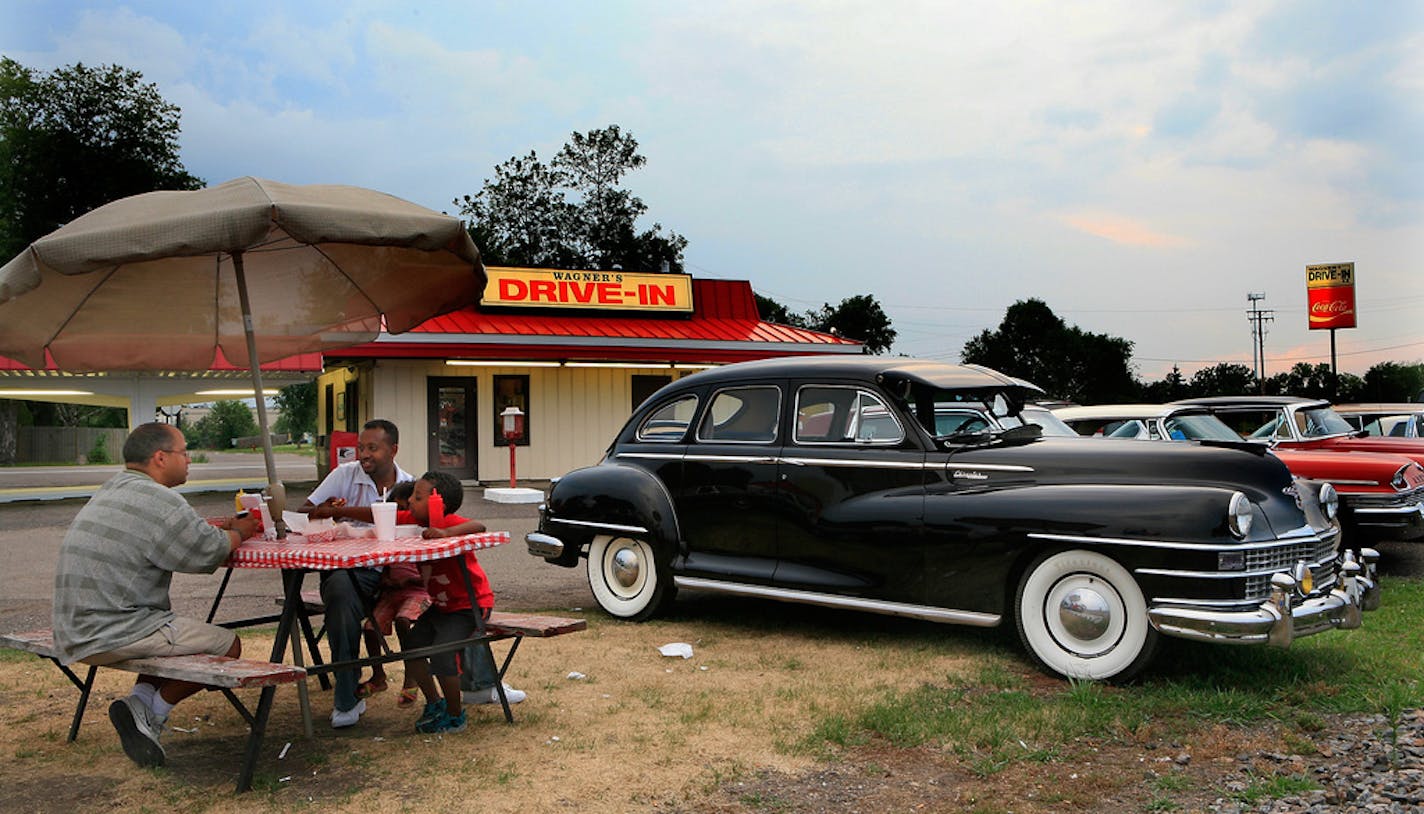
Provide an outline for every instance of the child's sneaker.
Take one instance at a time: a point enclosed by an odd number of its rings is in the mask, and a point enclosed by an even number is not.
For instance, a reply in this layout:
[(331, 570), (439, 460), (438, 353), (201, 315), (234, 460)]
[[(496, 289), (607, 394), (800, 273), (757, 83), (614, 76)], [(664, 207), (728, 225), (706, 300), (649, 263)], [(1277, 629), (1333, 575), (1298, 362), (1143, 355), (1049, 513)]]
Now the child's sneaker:
[(467, 720), (464, 710), (457, 716), (452, 716), (443, 711), (439, 717), (432, 721), (422, 724), (417, 724), (417, 731), (424, 734), (440, 734), (461, 732), (466, 728)]
[(442, 698), (435, 701), (425, 704), (423, 712), (416, 722), (416, 730), (419, 732), (426, 732), (422, 727), (427, 726), (437, 721), (446, 715), (446, 701)]

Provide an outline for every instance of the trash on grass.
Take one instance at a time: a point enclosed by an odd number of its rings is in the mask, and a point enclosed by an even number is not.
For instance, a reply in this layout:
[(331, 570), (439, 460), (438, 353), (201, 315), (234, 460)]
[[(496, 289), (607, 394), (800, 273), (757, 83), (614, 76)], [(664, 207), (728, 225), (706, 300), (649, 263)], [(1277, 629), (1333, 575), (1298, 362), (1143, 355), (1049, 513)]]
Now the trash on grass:
[(566, 676), (570, 680), (583, 680), (587, 678), (586, 674), (576, 671), (572, 671)]
[(663, 656), (670, 657), (680, 657), (684, 659), (690, 659), (693, 655), (693, 650), (691, 645), (687, 643), (677, 642), (661, 645), (658, 650)]
[(291, 746), (291, 742), (287, 742), (282, 749), (278, 755), (278, 759), (281, 760), (285, 758)]

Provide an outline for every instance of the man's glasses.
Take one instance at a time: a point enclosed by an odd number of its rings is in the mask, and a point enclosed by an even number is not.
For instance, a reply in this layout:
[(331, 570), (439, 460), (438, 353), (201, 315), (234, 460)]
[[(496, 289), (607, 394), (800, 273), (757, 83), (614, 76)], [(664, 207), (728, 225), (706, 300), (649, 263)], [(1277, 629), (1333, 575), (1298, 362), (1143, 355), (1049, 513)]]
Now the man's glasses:
[(170, 454), (182, 455), (186, 458), (192, 459), (190, 451), (186, 449), (182, 450), (176, 450), (160, 449), (160, 451)]

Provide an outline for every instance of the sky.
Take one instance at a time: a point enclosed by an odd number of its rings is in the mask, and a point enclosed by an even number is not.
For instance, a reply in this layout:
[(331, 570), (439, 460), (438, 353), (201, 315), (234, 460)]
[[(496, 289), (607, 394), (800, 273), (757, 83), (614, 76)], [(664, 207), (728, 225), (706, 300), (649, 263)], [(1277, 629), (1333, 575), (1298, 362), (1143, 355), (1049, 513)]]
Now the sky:
[(1330, 331), (1307, 330), (1305, 266), (1354, 261), (1358, 327), (1336, 332), (1339, 370), (1360, 374), (1377, 361), (1424, 362), (1424, 2), (1371, 2), (831, 2), (485, 2), (481, 0), (131, 3), (0, 0), (0, 53), (39, 71), (80, 62), (136, 68), (182, 111), (181, 155), (186, 168), (212, 185), (247, 174), (292, 183), (344, 183), (375, 188), (451, 214), (507, 159), (533, 151), (546, 161), (575, 133), (615, 125), (635, 136), (648, 163), (624, 181), (649, 207), (646, 219), (687, 237), (686, 268), (693, 276), (742, 280), (796, 312), (871, 293), (899, 332), (893, 353), (957, 362), (965, 341), (999, 323), (1013, 302), (1038, 297), (1071, 325), (1132, 341), (1136, 373), (1147, 381), (1224, 362), (1253, 363), (1248, 293), (1264, 294), (1266, 375), (1330, 359)]

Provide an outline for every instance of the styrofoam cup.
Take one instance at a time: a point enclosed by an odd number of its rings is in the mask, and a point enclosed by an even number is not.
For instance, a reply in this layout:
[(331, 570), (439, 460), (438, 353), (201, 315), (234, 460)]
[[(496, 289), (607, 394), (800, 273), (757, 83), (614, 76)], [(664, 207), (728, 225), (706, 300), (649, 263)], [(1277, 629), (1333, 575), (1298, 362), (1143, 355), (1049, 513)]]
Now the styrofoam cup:
[(395, 539), (395, 520), (397, 504), (393, 502), (376, 502), (371, 504), (372, 515), (378, 541), (390, 541)]

